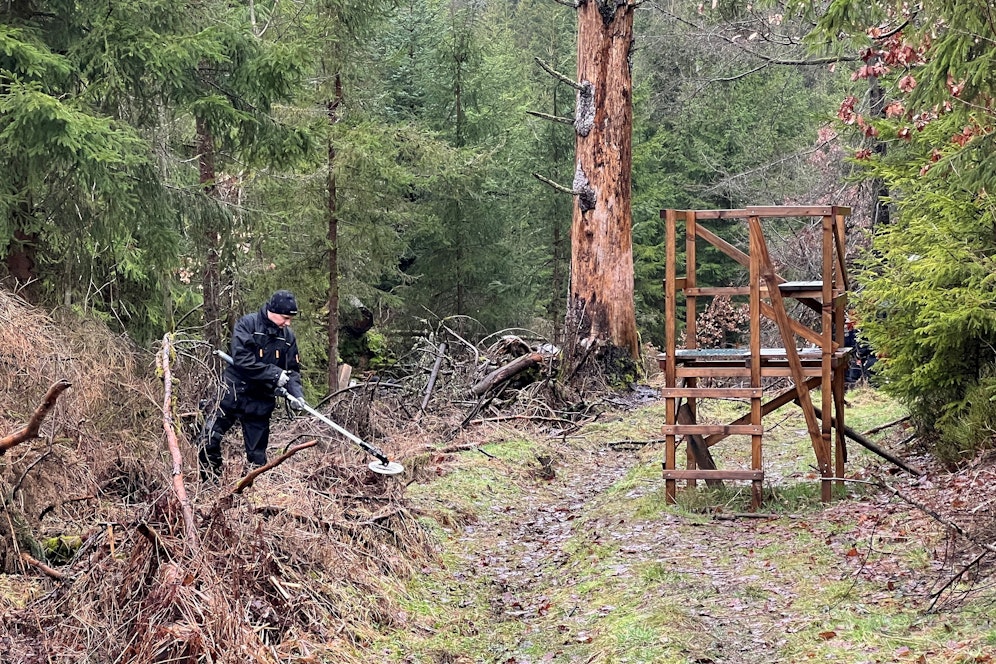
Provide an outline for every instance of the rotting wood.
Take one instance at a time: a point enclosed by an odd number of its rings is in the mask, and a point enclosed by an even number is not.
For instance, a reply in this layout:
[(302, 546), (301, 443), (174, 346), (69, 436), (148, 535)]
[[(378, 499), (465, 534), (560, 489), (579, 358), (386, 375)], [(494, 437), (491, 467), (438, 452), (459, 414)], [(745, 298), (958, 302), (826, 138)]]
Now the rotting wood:
[(162, 347), (156, 358), (162, 373), (164, 389), (162, 412), (164, 430), (172, 462), (171, 474), (173, 490), (180, 505), (187, 544), (194, 553), (199, 549), (199, 541), (192, 503), (187, 493), (183, 478), (183, 458), (176, 435), (176, 428), (173, 415), (172, 376), (170, 361), (173, 351), (171, 335), (167, 333), (163, 338)]
[(41, 424), (55, 404), (62, 392), (71, 387), (71, 383), (63, 378), (50, 386), (42, 402), (36, 409), (25, 427), (0, 439), (0, 455), (4, 454), (7, 450), (30, 439), (37, 438)]
[(240, 494), (247, 488), (252, 486), (256, 478), (281, 464), (302, 450), (307, 449), (316, 445), (318, 440), (312, 440), (292, 447), (284, 453), (266, 464), (255, 469), (239, 480), (231, 492), (231, 494)]

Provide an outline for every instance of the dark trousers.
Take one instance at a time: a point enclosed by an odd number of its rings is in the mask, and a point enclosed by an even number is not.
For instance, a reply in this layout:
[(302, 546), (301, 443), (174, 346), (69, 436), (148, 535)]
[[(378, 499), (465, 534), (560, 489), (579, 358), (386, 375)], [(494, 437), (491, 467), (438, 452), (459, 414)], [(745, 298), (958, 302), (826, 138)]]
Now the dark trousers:
[(212, 475), (216, 477), (221, 474), (223, 454), (221, 444), (225, 435), (237, 421), (241, 423), (247, 461), (252, 465), (259, 466), (264, 465), (267, 460), (266, 452), (269, 438), (269, 416), (251, 415), (234, 408), (226, 408), (224, 402), (207, 419), (201, 432), (198, 436), (200, 472), (202, 478), (207, 479)]

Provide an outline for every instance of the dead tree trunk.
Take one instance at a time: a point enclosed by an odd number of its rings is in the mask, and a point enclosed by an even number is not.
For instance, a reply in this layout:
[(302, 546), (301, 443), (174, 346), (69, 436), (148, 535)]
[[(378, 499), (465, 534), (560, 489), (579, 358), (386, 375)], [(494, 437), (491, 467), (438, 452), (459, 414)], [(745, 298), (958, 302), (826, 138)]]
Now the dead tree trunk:
[(572, 189), (575, 196), (571, 231), (572, 253), (565, 335), (565, 375), (572, 378), (590, 356), (601, 360), (600, 371), (610, 370), (608, 377), (613, 383), (634, 374), (638, 350), (634, 300), (634, 280), (631, 229), (632, 81), (629, 60), (632, 46), (634, 0), (581, 0), (578, 6), (578, 99), (574, 125), (576, 133), (576, 170)]

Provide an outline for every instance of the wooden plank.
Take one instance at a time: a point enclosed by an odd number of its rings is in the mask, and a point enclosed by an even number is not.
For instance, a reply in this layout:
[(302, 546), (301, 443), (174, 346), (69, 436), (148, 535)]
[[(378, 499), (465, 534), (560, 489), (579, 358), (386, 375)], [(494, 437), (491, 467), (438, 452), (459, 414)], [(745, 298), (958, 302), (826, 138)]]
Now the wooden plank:
[(768, 285), (773, 308), (776, 315), (776, 321), (786, 349), (789, 366), (793, 380), (799, 392), (799, 402), (803, 411), (821, 475), (828, 478), (833, 474), (830, 465), (830, 452), (822, 435), (820, 422), (817, 420), (805, 375), (795, 347), (794, 335), (784, 305), (762, 232), (760, 221), (755, 215), (749, 219), (752, 254), (757, 253), (762, 277)]
[(690, 387), (681, 387), (671, 388), (665, 387), (661, 389), (663, 397), (706, 398), (742, 398), (763, 397), (763, 388), (712, 388)]
[(693, 366), (691, 367), (676, 367), (676, 374), (678, 377), (689, 378), (696, 377), (700, 378), (717, 377), (745, 377), (750, 376), (750, 368), (741, 366), (727, 366), (729, 367), (716, 366), (711, 367), (705, 366)]
[[(665, 357), (674, 357), (676, 345), (676, 226), (677, 214), (675, 210), (667, 210), (665, 214), (666, 238), (665, 306)], [(665, 436), (665, 466), (674, 470), (676, 463), (676, 437), (673, 433)], [(675, 425), (677, 413), (677, 399), (667, 398), (665, 402), (665, 419), (667, 427)], [(665, 381), (667, 387), (676, 387), (676, 363), (671, 361), (664, 364)], [(668, 479), (665, 483), (665, 499), (667, 503), (674, 503), (676, 494), (676, 482)]]
[(686, 295), (703, 296), (749, 296), (750, 290), (747, 285), (742, 287), (705, 287), (685, 288)]
[[(729, 219), (746, 218), (750, 216), (773, 217), (777, 218), (799, 216), (820, 216), (827, 214), (849, 216), (852, 208), (844, 206), (753, 206), (748, 208), (730, 209), (690, 210), (676, 210), (677, 215), (682, 217), (689, 212), (694, 212), (699, 219)], [(662, 219), (665, 211), (661, 211)]]
[(749, 256), (741, 250), (707, 229), (699, 225), (698, 230), (698, 236), (704, 239), (729, 257), (744, 267), (749, 267)]
[(747, 217), (774, 217), (776, 218), (798, 216), (818, 216), (831, 215), (835, 213), (835, 206), (755, 206), (746, 208)]
[(686, 214), (686, 225), (685, 229), (686, 239), (685, 255), (686, 267), (686, 300), (685, 317), (686, 321), (685, 334), (685, 348), (695, 348), (697, 344), (697, 300), (695, 295), (688, 291), (696, 287), (696, 231), (697, 225), (694, 210)]
[[(666, 221), (666, 246), (665, 303), (665, 350), (667, 357), (674, 357), (676, 345), (676, 268), (676, 215), (674, 210), (668, 210)], [(675, 366), (673, 362), (669, 362), (664, 366), (667, 386), (675, 386)]]
[(759, 435), (763, 433), (763, 427), (752, 425), (727, 425), (705, 424), (679, 424), (671, 425), (665, 424), (662, 428), (663, 435), (688, 435), (692, 434), (701, 435), (723, 434), (727, 436), (732, 435)]
[(712, 220), (719, 219), (733, 219), (746, 217), (746, 209), (721, 209), (719, 210), (683, 210), (677, 211), (678, 215), (686, 219), (688, 214), (694, 212), (697, 219), (708, 219)]
[[(758, 422), (760, 422), (760, 418), (795, 400), (797, 392), (794, 386), (781, 392), (768, 401), (759, 405), (760, 412), (758, 416)], [(739, 425), (753, 422), (753, 412), (746, 414), (730, 423), (730, 425)], [(705, 441), (707, 445), (712, 446), (718, 443), (727, 436), (723, 434), (716, 434), (707, 436)], [(819, 385), (819, 377), (809, 378), (809, 384), (812, 389)]]
[(846, 252), (845, 245), (846, 227), (845, 214), (838, 212), (835, 218), (834, 243), (835, 245), (840, 281), (845, 291), (850, 290), (850, 284), (846, 268)]
[(822, 293), (823, 281), (786, 281), (779, 284), (779, 290), (784, 294), (809, 291)]
[(741, 480), (756, 481), (763, 480), (765, 474), (760, 470), (733, 470), (723, 469), (710, 471), (708, 470), (677, 470), (663, 469), (663, 478), (671, 480), (695, 480), (699, 479), (704, 480), (714, 479), (721, 480)]

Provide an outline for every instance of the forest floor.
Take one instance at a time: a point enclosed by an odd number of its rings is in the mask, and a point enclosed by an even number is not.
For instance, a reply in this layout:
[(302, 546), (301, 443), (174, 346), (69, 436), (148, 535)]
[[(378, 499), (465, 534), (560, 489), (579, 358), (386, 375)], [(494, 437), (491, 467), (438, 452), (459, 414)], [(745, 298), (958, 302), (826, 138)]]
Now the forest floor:
[[(274, 425), (273, 450), (312, 445), (239, 492), (242, 453), (234, 435), (221, 487), (197, 483), (195, 448), (181, 444), (193, 507), (189, 522), (175, 502), (172, 468), (164, 459), (162, 403), (160, 378), (140, 379), (138, 355), (105, 352), (120, 345), (97, 326), (64, 327), (3, 295), (19, 326), (0, 326), (13, 372), (0, 372), (0, 433), (19, 430), (52, 381), (65, 377), (73, 384), (46, 421), (46, 434), (0, 457), (0, 490), (11, 499), (0, 521), (0, 557), (14, 572), (0, 575), (0, 661), (21, 664), (177, 661), (426, 664), (640, 663), (725, 664), (810, 662), (996, 663), (996, 588), (992, 554), (996, 529), (996, 455), (989, 453), (951, 472), (914, 453), (902, 424), (886, 427), (872, 439), (926, 473), (914, 477), (851, 442), (845, 481), (830, 504), (821, 504), (813, 454), (799, 409), (787, 407), (765, 417), (765, 505), (748, 515), (749, 492), (743, 482), (679, 492), (677, 505), (667, 504), (661, 477), (663, 408), (658, 384), (591, 399), (596, 419), (569, 434), (550, 431), (550, 418), (490, 410), (469, 422), (458, 399), (411, 418), (409, 392), (370, 385), (326, 410), (397, 457), (407, 472), (390, 478), (368, 472), (366, 456), (310, 418), (281, 416)], [(848, 391), (847, 425), (862, 433), (897, 421), (904, 413), (875, 389)], [(214, 372), (191, 351), (176, 384), (185, 398), (180, 413), (195, 413), (201, 385)], [(34, 564), (9, 545), (15, 522), (35, 539), (54, 569)], [(712, 449), (721, 468), (746, 468), (749, 445), (731, 438)], [(700, 421), (730, 422), (744, 405), (723, 401), (713, 410), (699, 409)], [(546, 413), (550, 407), (523, 389), (522, 399)], [(953, 532), (956, 528), (973, 535), (982, 547)]]
[[(982, 552), (910, 502), (918, 503), (942, 518), (981, 535), (991, 546), (996, 466), (983, 458), (954, 473), (927, 466), (927, 458), (905, 458), (927, 472), (923, 477), (910, 476), (851, 442), (847, 482), (829, 505), (820, 503), (805, 425), (797, 409), (789, 409), (766, 437), (766, 503), (757, 514), (746, 514), (749, 496), (744, 486), (679, 493), (678, 505), (666, 505), (660, 471), (662, 405), (655, 398), (637, 399), (572, 436), (540, 439), (497, 428), (481, 435), (488, 440), (475, 449), (434, 458), (436, 479), (409, 487), (408, 497), (441, 544), (438, 558), (389, 592), (402, 609), (398, 623), (362, 648), (384, 661), (409, 663), (672, 662), (723, 664), (823, 661), (852, 662), (996, 662), (996, 604), (990, 556), (980, 566), (967, 564)], [(849, 426), (862, 432), (900, 417), (899, 408), (872, 389), (849, 391)], [(908, 436), (897, 425), (875, 437), (882, 447)], [(721, 449), (715, 451), (720, 466), (737, 467), (747, 461)], [(872, 477), (886, 481), (897, 493), (884, 492), (867, 482)]]

